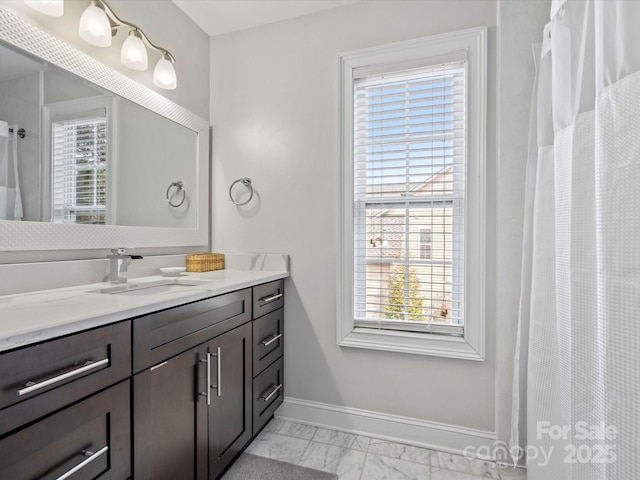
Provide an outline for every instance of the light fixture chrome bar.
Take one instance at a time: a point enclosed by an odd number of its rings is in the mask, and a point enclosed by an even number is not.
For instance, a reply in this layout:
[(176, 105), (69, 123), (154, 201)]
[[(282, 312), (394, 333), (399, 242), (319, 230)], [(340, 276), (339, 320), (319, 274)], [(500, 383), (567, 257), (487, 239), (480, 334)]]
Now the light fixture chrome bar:
[(143, 41), (148, 48), (161, 52), (165, 58), (172, 63), (176, 62), (175, 57), (167, 50), (152, 43), (140, 27), (130, 22), (125, 21), (118, 17), (115, 13), (104, 0), (91, 0), (90, 4), (103, 10), (106, 14), (111, 26), (112, 32), (112, 36), (115, 36), (117, 28), (129, 27), (139, 33)]

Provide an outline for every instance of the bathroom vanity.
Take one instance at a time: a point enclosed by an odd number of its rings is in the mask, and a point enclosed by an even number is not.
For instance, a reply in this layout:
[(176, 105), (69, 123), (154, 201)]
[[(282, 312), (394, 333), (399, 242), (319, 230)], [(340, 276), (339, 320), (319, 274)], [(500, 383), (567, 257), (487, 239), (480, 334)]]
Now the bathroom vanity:
[[(78, 302), (78, 296), (99, 301), (109, 297), (120, 310), (100, 316), (88, 309), (78, 332), (0, 351), (0, 478), (23, 479), (41, 478), (176, 479), (216, 479), (268, 421), (283, 399), (284, 278), (289, 274), (262, 274), (255, 272), (245, 278), (241, 272), (197, 274), (204, 282), (195, 291), (185, 288), (177, 293), (123, 296), (96, 293), (96, 289), (60, 293), (61, 302)], [(91, 323), (91, 314), (104, 324), (88, 329), (81, 328)], [(46, 307), (35, 306), (32, 311), (45, 313)], [(29, 335), (23, 334), (20, 341), (29, 343)], [(215, 280), (217, 276), (236, 280)]]

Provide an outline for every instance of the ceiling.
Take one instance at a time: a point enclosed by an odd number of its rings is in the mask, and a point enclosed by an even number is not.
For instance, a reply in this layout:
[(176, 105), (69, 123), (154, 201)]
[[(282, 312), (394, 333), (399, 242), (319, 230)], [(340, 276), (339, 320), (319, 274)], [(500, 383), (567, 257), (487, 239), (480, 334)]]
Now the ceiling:
[(276, 22), (342, 6), (359, 1), (360, 0), (197, 0), (171, 0), (182, 10), (203, 30), (210, 36), (214, 36)]

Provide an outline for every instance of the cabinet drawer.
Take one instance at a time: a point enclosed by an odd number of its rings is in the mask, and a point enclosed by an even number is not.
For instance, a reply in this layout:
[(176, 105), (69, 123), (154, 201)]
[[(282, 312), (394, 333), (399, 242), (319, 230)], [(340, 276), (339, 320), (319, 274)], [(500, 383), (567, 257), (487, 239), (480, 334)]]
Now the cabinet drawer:
[(283, 357), (282, 356), (257, 377), (253, 381), (253, 434), (256, 435), (260, 430), (269, 420), (277, 408), (282, 403), (284, 396), (284, 388), (283, 384), (284, 378), (284, 368)]
[(284, 310), (281, 308), (257, 319), (253, 323), (253, 375), (256, 376), (275, 360), (283, 355), (284, 351)]
[(133, 320), (133, 371), (137, 372), (161, 362), (170, 357), (176, 355), (227, 331), (251, 320), (251, 288), (227, 294), (173, 308), (138, 318)]
[(253, 288), (253, 318), (257, 318), (284, 306), (284, 281), (282, 280), (275, 281), (260, 285)]
[(5, 353), (0, 356), (0, 435), (82, 398), (119, 381), (131, 375), (131, 325), (127, 321), (72, 335)]
[(1, 440), (0, 445), (0, 478), (16, 480), (47, 479), (56, 479), (73, 470), (78, 469), (68, 478), (79, 479), (92, 479), (96, 478), (120, 480), (130, 477), (130, 388), (127, 380), (40, 421)]

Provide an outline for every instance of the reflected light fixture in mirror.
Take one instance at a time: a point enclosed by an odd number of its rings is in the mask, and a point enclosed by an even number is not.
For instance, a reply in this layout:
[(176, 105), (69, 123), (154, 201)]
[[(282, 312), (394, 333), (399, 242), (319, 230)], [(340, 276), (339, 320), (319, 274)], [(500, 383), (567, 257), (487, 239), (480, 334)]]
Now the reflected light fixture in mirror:
[(50, 16), (58, 17), (63, 16), (64, 4), (63, 0), (25, 0), (26, 4), (35, 10)]
[(153, 44), (139, 27), (116, 16), (112, 9), (102, 0), (91, 0), (90, 4), (84, 12), (80, 20), (79, 29), (79, 35), (87, 42), (100, 47), (107, 47), (111, 45), (111, 39), (117, 33), (117, 29), (125, 27), (130, 29), (129, 34), (122, 47), (121, 54), (121, 63), (131, 69), (142, 71), (148, 69), (148, 59), (147, 48), (161, 52), (161, 57), (154, 70), (153, 82), (157, 86), (164, 89), (171, 90), (177, 88), (177, 79), (174, 67), (175, 59), (168, 51)]

